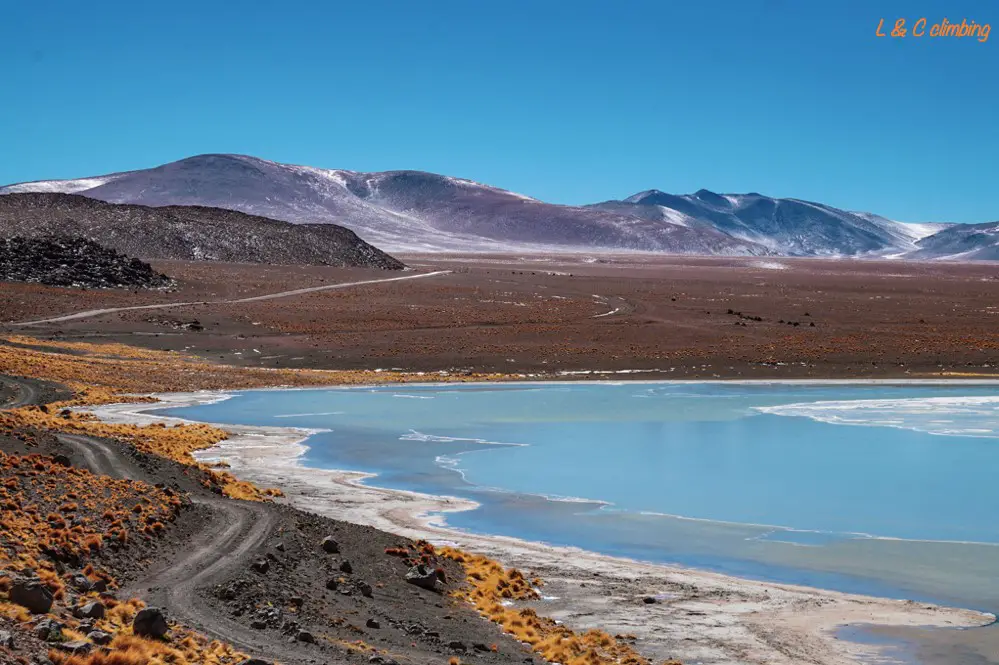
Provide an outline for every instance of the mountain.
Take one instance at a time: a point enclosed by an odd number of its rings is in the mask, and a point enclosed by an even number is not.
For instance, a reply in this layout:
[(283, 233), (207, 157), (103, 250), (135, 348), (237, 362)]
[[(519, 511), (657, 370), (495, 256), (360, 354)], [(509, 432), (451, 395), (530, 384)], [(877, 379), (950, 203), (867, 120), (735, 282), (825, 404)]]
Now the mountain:
[(945, 224), (906, 224), (868, 213), (849, 212), (819, 203), (755, 194), (722, 195), (705, 190), (682, 196), (649, 189), (627, 198), (584, 206), (556, 205), (472, 181), (419, 171), (358, 172), (282, 164), (243, 155), (212, 154), (196, 156), (149, 169), (71, 180), (23, 183), (0, 188), (0, 194), (23, 192), (66, 192), (110, 202), (151, 206), (192, 205), (218, 207), (294, 223), (334, 223), (349, 227), (366, 240), (390, 251), (591, 251), (642, 251), (704, 255), (903, 257), (922, 250), (917, 243), (949, 226)]
[(223, 209), (194, 206), (173, 206), (155, 207), (108, 203), (79, 195), (52, 193), (23, 193), (0, 196), (0, 238), (62, 236), (83, 237), (127, 255), (150, 259), (212, 260), (235, 262), (375, 267), (385, 269), (402, 269), (404, 264), (357, 237), (353, 231), (334, 224), (293, 224)]
[(952, 226), (916, 242), (917, 249), (907, 256), (911, 259), (934, 259), (999, 261), (999, 221), (980, 224), (961, 224)]
[(591, 207), (640, 217), (650, 220), (662, 220), (695, 228), (712, 228), (737, 239), (763, 246), (775, 254), (794, 256), (859, 256), (912, 250), (916, 240), (936, 230), (925, 225), (911, 225), (893, 221), (873, 214), (849, 212), (821, 204), (794, 199), (773, 198), (754, 193), (738, 195), (721, 195), (703, 189), (691, 195), (674, 195), (655, 190), (641, 192), (621, 201), (609, 201)]
[(390, 251), (518, 251), (541, 247), (588, 250), (595, 248), (683, 253), (766, 254), (766, 249), (709, 229), (702, 231), (594, 209), (554, 205), (467, 180), (416, 171), (368, 173), (288, 165), (240, 155), (200, 155), (150, 169), (75, 180), (27, 183), (0, 188), (0, 194), (23, 192), (73, 192), (104, 201), (148, 205), (196, 205), (226, 208), (296, 223), (331, 222), (346, 225), (367, 240)]

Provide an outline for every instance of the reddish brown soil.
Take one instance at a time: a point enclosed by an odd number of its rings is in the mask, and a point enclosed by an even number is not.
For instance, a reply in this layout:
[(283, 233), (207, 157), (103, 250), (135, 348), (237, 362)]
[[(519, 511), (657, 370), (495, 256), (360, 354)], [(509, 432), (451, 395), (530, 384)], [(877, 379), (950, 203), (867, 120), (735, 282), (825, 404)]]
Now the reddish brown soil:
[[(183, 349), (228, 363), (286, 367), (447, 369), (555, 374), (588, 370), (657, 369), (661, 372), (637, 374), (644, 378), (681, 377), (767, 378), (772, 377), (905, 377), (996, 373), (999, 357), (999, 265), (868, 261), (724, 259), (634, 256), (593, 259), (437, 256), (402, 258), (418, 270), (452, 269), (451, 275), (314, 293), (258, 303), (201, 305), (168, 310), (122, 312), (82, 320), (7, 331), (79, 339), (106, 339), (155, 348)], [(24, 320), (88, 309), (175, 300), (224, 299), (324, 284), (386, 277), (382, 271), (157, 261), (154, 267), (181, 280), (178, 293), (85, 292), (18, 284), (0, 285), (0, 308), (3, 320)], [(177, 328), (196, 319), (205, 329), (194, 331)]]

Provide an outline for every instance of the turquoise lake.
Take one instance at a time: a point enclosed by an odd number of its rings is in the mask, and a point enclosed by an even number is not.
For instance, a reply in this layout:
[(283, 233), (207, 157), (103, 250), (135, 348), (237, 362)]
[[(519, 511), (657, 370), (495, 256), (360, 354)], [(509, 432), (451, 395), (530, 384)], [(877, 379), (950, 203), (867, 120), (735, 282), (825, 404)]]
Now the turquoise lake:
[(660, 383), (621, 383), (420, 385), (312, 390), (245, 391), (215, 404), (166, 410), (167, 414), (206, 422), (303, 427), (330, 430), (310, 437), (304, 465), (373, 472), (372, 485), (469, 498), (481, 504), (477, 510), (447, 515), (449, 525), (473, 532), (513, 536), (645, 560), (684, 565), (748, 577), (878, 595), (939, 602), (995, 612), (999, 607), (999, 386), (945, 385)]

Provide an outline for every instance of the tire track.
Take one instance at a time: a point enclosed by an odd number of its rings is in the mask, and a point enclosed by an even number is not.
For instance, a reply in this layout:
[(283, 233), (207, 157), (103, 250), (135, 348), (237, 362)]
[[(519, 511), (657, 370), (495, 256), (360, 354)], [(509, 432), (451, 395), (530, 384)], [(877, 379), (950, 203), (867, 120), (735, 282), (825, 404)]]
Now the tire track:
[(17, 392), (17, 396), (0, 405), (0, 410), (9, 409), (13, 409), (35, 404), (38, 399), (38, 391), (35, 386), (29, 382), (19, 380), (13, 377), (6, 377), (0, 377), (0, 382), (9, 385), (14, 386)]

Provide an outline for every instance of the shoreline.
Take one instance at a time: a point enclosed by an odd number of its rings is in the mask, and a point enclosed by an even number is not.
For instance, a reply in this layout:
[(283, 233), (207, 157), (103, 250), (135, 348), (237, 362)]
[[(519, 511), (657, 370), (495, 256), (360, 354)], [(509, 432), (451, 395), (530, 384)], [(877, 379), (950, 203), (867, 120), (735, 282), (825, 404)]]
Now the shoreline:
[[(637, 649), (648, 657), (710, 663), (799, 663), (805, 660), (822, 665), (840, 665), (878, 656), (887, 646), (851, 642), (836, 637), (844, 626), (965, 628), (987, 626), (996, 619), (988, 613), (899, 600), (857, 595), (796, 585), (765, 582), (694, 569), (609, 556), (571, 547), (559, 547), (502, 536), (480, 535), (453, 529), (432, 515), (475, 509), (479, 504), (466, 499), (375, 487), (365, 483), (377, 474), (309, 468), (300, 464), (307, 438), (321, 430), (290, 427), (215, 424), (229, 432), (230, 438), (193, 455), (201, 462), (225, 460), (240, 479), (283, 489), (288, 503), (300, 509), (381, 529), (405, 537), (452, 545), (480, 553), (543, 578), (545, 600), (534, 602), (539, 612), (582, 630), (594, 628), (638, 636)], [(81, 408), (106, 421), (138, 424), (191, 422), (154, 413), (163, 409), (207, 404), (229, 399), (234, 391), (152, 394), (157, 403), (130, 403)], [(964, 380), (928, 380), (934, 383), (970, 384)], [(645, 604), (644, 597), (654, 597), (660, 602)]]

